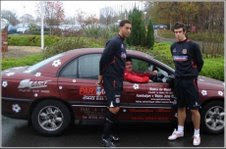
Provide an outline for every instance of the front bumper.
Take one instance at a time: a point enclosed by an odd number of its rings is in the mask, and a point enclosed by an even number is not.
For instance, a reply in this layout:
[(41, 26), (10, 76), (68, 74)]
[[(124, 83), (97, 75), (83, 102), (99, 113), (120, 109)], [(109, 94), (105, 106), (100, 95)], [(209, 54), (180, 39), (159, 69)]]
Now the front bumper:
[(29, 111), (32, 101), (28, 99), (22, 99), (14, 98), (2, 97), (2, 114), (5, 116), (13, 118), (22, 119), (28, 119), (29, 117)]

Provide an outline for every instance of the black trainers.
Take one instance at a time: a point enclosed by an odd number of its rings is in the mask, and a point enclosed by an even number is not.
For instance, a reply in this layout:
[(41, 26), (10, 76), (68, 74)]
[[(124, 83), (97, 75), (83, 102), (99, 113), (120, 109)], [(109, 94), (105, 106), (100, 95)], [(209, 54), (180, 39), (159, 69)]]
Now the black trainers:
[(113, 142), (114, 141), (118, 142), (120, 138), (116, 135), (112, 135), (111, 133), (110, 138)]
[(116, 147), (116, 146), (110, 137), (108, 138), (101, 137), (102, 142), (105, 147), (111, 147), (109, 148), (113, 147), (112, 148)]

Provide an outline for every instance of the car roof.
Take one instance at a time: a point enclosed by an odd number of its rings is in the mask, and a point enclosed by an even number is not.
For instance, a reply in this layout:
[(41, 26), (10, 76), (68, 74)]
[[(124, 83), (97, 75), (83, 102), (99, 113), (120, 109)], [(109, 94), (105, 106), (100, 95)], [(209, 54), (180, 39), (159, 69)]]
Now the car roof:
[[(101, 53), (99, 54), (103, 53), (104, 48), (82, 48), (78, 49), (75, 49), (65, 52), (65, 57), (67, 57), (67, 58), (81, 55), (95, 53)], [(146, 54), (146, 53), (134, 50), (126, 50), (128, 55), (128, 56), (133, 57), (139, 58), (142, 59), (151, 60), (156, 63), (158, 63), (165, 67), (166, 67), (172, 71), (175, 71), (172, 68), (165, 64), (160, 61), (157, 60), (148, 54)]]
[[(65, 54), (70, 55), (79, 55), (91, 53), (102, 53), (104, 49), (105, 48), (82, 48), (78, 49), (75, 49), (65, 52)], [(139, 51), (131, 50), (126, 50), (128, 55), (132, 56), (149, 58), (153, 59), (153, 57), (145, 53)]]
[[(104, 49), (105, 48), (81, 48), (79, 49), (75, 49), (67, 51), (63, 53), (63, 59), (61, 59), (61, 62), (65, 64), (75, 58), (79, 57), (83, 55), (90, 54), (102, 54)], [(131, 50), (126, 50), (129, 57), (135, 57), (139, 59), (148, 60), (148, 61), (151, 60), (156, 63), (161, 64), (163, 66), (168, 67), (168, 69), (173, 69), (163, 63), (154, 59), (153, 57), (145, 53), (139, 51)], [(50, 66), (52, 66), (52, 62), (51, 62), (44, 66), (43, 66), (41, 71), (47, 75), (47, 74), (52, 75), (56, 74), (59, 70)], [(52, 68), (51, 72), (50, 69), (50, 68)]]

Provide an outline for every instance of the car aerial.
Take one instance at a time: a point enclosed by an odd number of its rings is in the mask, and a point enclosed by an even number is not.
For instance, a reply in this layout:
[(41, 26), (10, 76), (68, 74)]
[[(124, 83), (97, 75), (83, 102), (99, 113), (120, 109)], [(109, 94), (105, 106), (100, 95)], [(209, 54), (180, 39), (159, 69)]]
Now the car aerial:
[[(101, 89), (101, 95), (96, 95), (97, 81), (99, 70), (99, 61), (104, 48), (84, 48), (67, 51), (44, 60), (32, 66), (16, 67), (2, 71), (2, 111), (3, 115), (14, 118), (27, 119), (32, 125), (37, 132), (46, 135), (59, 135), (68, 127), (71, 122), (91, 122), (102, 123), (106, 109), (106, 99), (104, 89)], [(132, 59), (134, 70), (140, 72), (158, 70), (158, 75), (153, 80), (153, 82), (145, 83), (135, 83), (124, 81), (124, 87), (121, 100), (121, 108), (118, 114), (119, 122), (171, 122), (176, 120), (177, 115), (175, 106), (176, 101), (173, 95), (173, 89), (174, 69), (146, 54), (135, 50), (127, 50), (128, 56)], [(209, 133), (215, 134), (222, 133), (224, 129), (224, 82), (199, 75), (198, 82), (198, 86), (201, 105), (201, 112), (202, 116), (201, 121), (202, 129)]]

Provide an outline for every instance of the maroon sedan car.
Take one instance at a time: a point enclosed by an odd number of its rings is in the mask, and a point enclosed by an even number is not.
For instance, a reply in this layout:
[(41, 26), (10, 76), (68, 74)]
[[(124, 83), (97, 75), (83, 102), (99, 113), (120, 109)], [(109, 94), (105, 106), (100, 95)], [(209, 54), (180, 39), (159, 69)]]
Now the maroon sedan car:
[[(35, 130), (44, 135), (56, 135), (60, 134), (68, 127), (71, 122), (102, 122), (104, 118), (104, 114), (106, 110), (106, 96), (103, 88), (100, 95), (96, 95), (97, 79), (99, 72), (99, 62), (103, 49), (85, 48), (83, 49), (76, 49), (59, 54), (31, 66), (11, 68), (2, 72), (2, 111), (3, 115), (15, 118), (26, 119), (30, 121)], [(132, 58), (134, 70), (140, 72), (158, 70), (158, 75), (149, 83), (133, 83), (124, 81), (124, 88), (121, 101), (121, 108), (119, 114), (119, 122), (151, 122), (155, 121), (162, 122), (171, 122), (176, 119), (177, 115), (175, 107), (176, 101), (173, 95), (171, 86), (174, 78), (174, 70), (168, 66), (156, 60), (152, 57), (144, 53), (127, 49), (128, 56)], [(202, 107), (201, 111), (202, 117), (202, 129), (209, 133), (222, 133), (224, 129), (224, 82), (201, 76), (198, 79), (199, 93)]]

